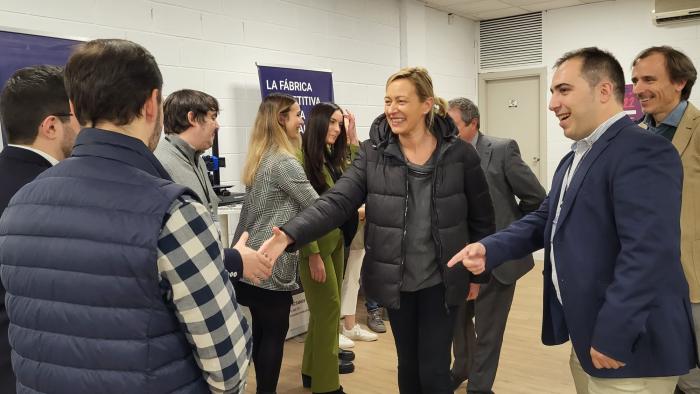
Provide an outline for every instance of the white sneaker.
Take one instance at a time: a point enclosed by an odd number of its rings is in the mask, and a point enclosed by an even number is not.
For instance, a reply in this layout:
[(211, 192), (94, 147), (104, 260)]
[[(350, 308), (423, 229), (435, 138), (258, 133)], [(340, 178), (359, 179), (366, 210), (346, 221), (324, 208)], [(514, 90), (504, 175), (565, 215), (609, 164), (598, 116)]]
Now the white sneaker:
[(357, 323), (353, 328), (349, 330), (345, 330), (343, 326), (342, 335), (352, 340), (359, 341), (368, 341), (366, 342), (375, 341), (378, 339), (378, 335), (374, 333), (364, 329)]
[(339, 347), (344, 350), (352, 349), (355, 345), (355, 343), (350, 339), (341, 333), (340, 335), (339, 333)]

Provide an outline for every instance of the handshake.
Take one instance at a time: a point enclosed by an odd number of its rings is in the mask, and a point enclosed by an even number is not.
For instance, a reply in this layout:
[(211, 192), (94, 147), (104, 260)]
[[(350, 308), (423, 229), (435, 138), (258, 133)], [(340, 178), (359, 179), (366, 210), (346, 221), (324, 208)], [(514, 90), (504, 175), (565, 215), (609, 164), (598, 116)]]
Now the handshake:
[(270, 277), (274, 264), (283, 252), (289, 243), (291, 243), (289, 237), (277, 227), (273, 227), (273, 236), (263, 243), (263, 245), (257, 251), (251, 248), (246, 245), (249, 235), (246, 231), (243, 233), (238, 241), (232, 248), (237, 250), (240, 254), (243, 261), (243, 276), (247, 279), (256, 284)]
[[(241, 253), (244, 264), (244, 276), (255, 283), (270, 276), (274, 263), (285, 250), (288, 245), (295, 241), (289, 237), (277, 227), (273, 227), (273, 235), (256, 251), (246, 246), (246, 242), (248, 238), (248, 234), (244, 233), (238, 243), (233, 247)], [(448, 267), (452, 267), (460, 262), (471, 272), (476, 275), (483, 273), (485, 270), (486, 256), (486, 249), (484, 245), (477, 242), (468, 245), (452, 257), (448, 263)]]
[(476, 275), (483, 273), (485, 271), (486, 257), (486, 249), (484, 245), (477, 242), (468, 245), (452, 257), (448, 263), (447, 262), (448, 267), (452, 267), (460, 262), (472, 273)]

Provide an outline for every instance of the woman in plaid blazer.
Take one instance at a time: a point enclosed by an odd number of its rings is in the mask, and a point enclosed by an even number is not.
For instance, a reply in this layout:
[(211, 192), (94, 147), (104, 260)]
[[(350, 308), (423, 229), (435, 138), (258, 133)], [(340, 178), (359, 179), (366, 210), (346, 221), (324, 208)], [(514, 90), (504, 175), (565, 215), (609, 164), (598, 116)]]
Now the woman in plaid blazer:
[[(316, 200), (318, 195), (309, 182), (303, 168), (296, 156), (300, 140), (299, 129), (303, 122), (299, 105), (291, 96), (280, 94), (269, 94), (260, 105), (251, 135), (243, 176), (247, 192), (234, 238), (234, 244), (246, 230), (250, 236), (246, 245), (254, 249), (259, 249), (263, 242), (272, 235), (272, 227), (282, 225)], [(290, 307), (292, 303), (292, 291), (299, 289), (296, 279), (299, 256), (294, 252), (282, 254), (274, 264), (271, 277), (255, 284), (242, 278), (235, 287), (238, 302), (249, 307), (252, 317), (253, 351), (252, 357), (256, 371), (257, 393), (275, 393), (283, 355), (284, 341), (288, 330)]]

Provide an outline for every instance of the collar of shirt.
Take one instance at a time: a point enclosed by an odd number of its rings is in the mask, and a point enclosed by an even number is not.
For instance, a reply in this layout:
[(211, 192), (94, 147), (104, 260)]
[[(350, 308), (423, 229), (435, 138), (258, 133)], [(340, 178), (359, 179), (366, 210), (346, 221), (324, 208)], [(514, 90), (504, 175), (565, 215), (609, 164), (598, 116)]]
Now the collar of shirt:
[(575, 152), (578, 150), (584, 152), (591, 148), (594, 143), (604, 134), (611, 125), (620, 119), (627, 115), (623, 110), (610, 118), (601, 124), (596, 128), (592, 134), (587, 137), (575, 142), (571, 146), (571, 150)]
[(180, 137), (176, 134), (170, 134), (164, 138), (179, 149), (186, 157), (189, 160), (193, 163), (197, 163), (199, 158), (203, 152), (198, 152), (190, 145)]
[(24, 145), (8, 144), (8, 146), (24, 149), (31, 151), (39, 155), (45, 159), (53, 166), (54, 166), (60, 162), (56, 159), (47, 153), (37, 149)]
[[(674, 108), (660, 124), (667, 125), (676, 128), (680, 122), (688, 104), (687, 100), (681, 100), (678, 105)], [(644, 121), (650, 129), (655, 129), (660, 126), (656, 124), (655, 120), (651, 114), (645, 114)]]

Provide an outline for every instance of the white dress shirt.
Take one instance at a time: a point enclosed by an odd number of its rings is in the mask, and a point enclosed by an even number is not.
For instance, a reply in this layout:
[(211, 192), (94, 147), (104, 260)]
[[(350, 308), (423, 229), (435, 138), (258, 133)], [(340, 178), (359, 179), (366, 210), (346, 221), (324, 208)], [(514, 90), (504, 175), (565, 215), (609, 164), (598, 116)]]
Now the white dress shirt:
[(558, 220), (562, 206), (564, 196), (568, 188), (569, 184), (575, 173), (579, 164), (592, 147), (595, 142), (604, 134), (611, 125), (626, 115), (626, 112), (619, 112), (598, 126), (591, 135), (572, 144), (571, 148), (574, 152), (574, 156), (571, 164), (566, 171), (560, 190), (555, 217), (553, 221), (550, 242), (550, 257), (552, 269), (552, 274), (551, 279), (559, 302), (563, 304), (559, 285), (555, 260), (555, 254), (553, 240), (556, 230)]
[(28, 150), (33, 152), (39, 155), (45, 159), (53, 166), (59, 163), (59, 160), (56, 159), (47, 153), (37, 149), (30, 147), (31, 146), (13, 144), (9, 144), (6, 146), (9, 146)]

